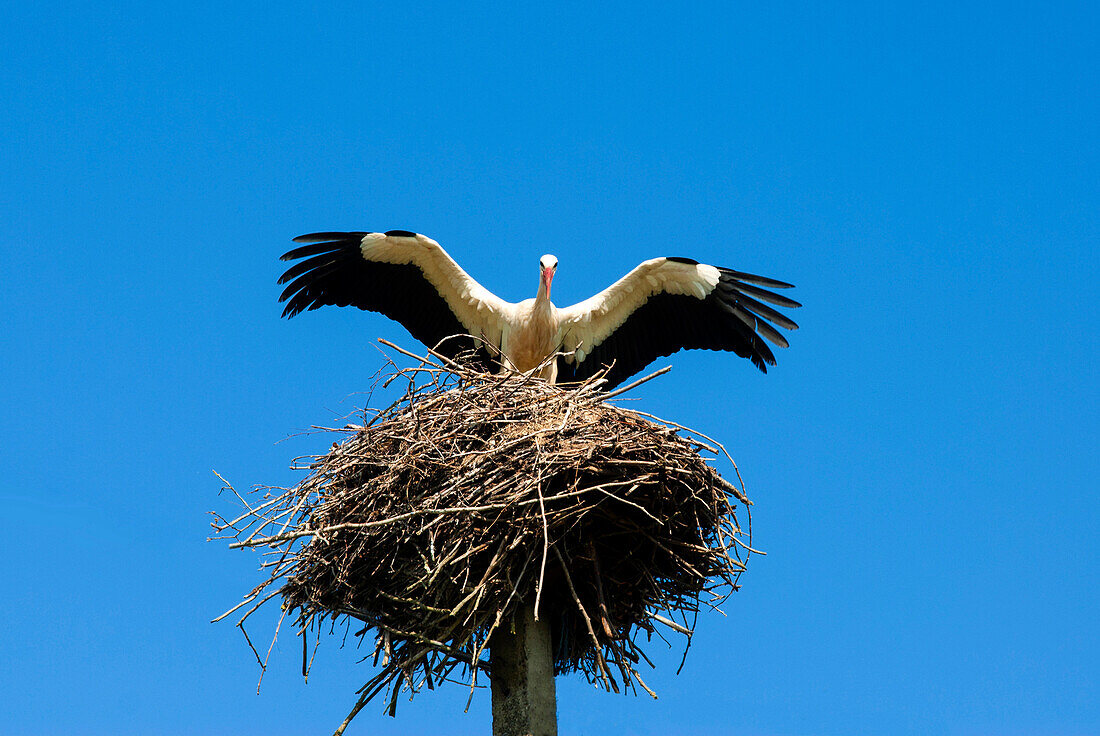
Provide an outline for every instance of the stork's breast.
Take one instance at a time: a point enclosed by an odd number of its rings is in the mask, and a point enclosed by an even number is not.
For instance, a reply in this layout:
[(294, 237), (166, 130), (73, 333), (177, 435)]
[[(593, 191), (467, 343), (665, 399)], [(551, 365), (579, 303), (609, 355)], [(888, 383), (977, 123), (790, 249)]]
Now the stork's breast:
[(514, 367), (520, 371), (529, 371), (538, 366), (556, 347), (554, 339), (555, 333), (549, 322), (535, 319), (511, 333), (505, 350)]

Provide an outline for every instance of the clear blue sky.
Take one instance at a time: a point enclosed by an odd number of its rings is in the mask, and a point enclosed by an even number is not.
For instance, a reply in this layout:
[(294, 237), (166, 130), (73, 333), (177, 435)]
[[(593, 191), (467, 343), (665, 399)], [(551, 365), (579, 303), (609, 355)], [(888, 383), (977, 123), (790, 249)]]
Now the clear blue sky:
[[(637, 392), (638, 406), (720, 437), (737, 460), (755, 504), (756, 558), (722, 616), (703, 616), (684, 673), (674, 677), (678, 651), (657, 656), (656, 701), (604, 695), (576, 679), (559, 680), (562, 734), (1100, 734), (1098, 330), (1100, 155), (1096, 5), (1083, 3), (700, 3), (553, 4), (472, 8), (462, 4), (120, 4), (8, 3), (0, 13), (0, 388), (3, 524), (0, 539), (0, 734), (171, 734), (326, 733), (342, 719), (369, 667), (333, 639), (321, 648), (309, 685), (300, 680), (297, 640), (284, 641), (257, 697), (257, 667), (233, 624), (208, 624), (259, 579), (256, 557), (207, 542), (207, 509), (228, 507), (212, 468), (239, 486), (292, 483), (291, 457), (325, 449), (324, 437), (285, 437), (350, 412), (379, 364), (375, 336), (413, 344), (401, 328), (376, 315), (332, 308), (281, 321), (275, 281), (291, 236), (322, 229), (414, 229), (436, 238), (483, 284), (512, 301), (533, 295), (541, 253), (560, 256), (554, 296), (561, 305), (589, 296), (647, 256), (680, 255), (795, 282), (801, 328), (767, 377), (728, 354), (674, 355), (672, 373)], [(350, 734), (488, 733), (487, 693), (463, 716), (465, 692), (456, 687), (401, 704), (396, 721), (370, 705)]]

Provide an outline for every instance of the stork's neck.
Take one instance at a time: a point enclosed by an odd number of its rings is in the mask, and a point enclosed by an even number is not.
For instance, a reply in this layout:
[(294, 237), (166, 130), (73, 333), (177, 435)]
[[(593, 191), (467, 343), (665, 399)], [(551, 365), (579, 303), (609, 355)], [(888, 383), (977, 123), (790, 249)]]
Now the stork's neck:
[(534, 308), (544, 310), (551, 305), (550, 297), (552, 274), (544, 273), (540, 278), (539, 287), (535, 299)]

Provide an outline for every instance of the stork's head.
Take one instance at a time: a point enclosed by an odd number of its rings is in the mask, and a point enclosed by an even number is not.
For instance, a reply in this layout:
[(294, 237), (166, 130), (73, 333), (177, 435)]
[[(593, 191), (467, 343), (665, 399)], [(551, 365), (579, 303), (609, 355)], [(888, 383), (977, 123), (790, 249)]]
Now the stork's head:
[(557, 267), (557, 258), (553, 255), (548, 254), (541, 257), (540, 262), (540, 285), (545, 287), (548, 295), (549, 293), (551, 282)]

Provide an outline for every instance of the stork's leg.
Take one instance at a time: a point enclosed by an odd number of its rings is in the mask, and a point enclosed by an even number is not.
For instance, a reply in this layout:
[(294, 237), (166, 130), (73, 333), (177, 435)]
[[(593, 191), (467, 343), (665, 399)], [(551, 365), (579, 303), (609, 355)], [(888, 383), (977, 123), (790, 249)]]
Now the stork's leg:
[(554, 357), (549, 360), (539, 372), (538, 376), (543, 379), (552, 384), (556, 383), (556, 380), (558, 371), (557, 358)]

